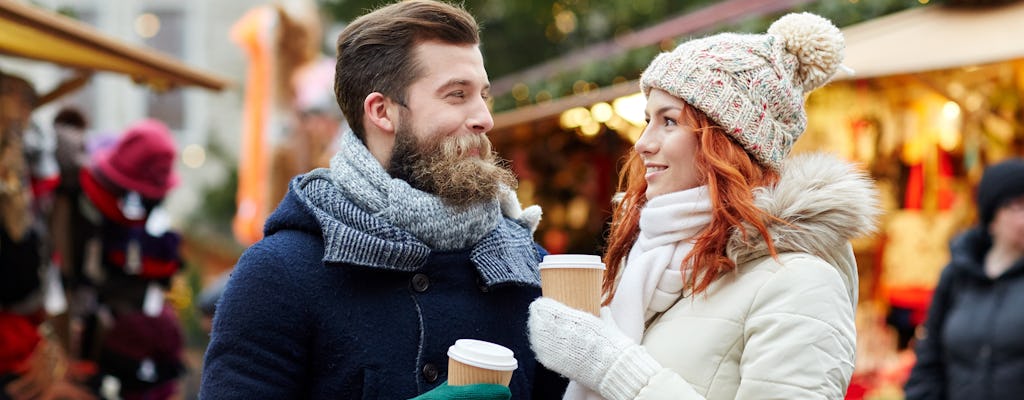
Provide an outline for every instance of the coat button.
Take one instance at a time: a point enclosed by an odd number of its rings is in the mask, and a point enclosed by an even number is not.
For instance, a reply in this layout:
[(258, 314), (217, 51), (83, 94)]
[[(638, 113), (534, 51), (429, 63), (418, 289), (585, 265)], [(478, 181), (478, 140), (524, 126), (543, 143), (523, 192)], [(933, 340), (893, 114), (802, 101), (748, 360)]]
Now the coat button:
[(423, 376), (425, 380), (429, 383), (433, 383), (438, 379), (439, 373), (438, 369), (433, 363), (428, 363), (423, 366), (422, 371)]
[(978, 356), (979, 360), (984, 361), (988, 360), (988, 359), (991, 355), (991, 349), (990, 345), (985, 344), (980, 350)]
[(412, 277), (411, 282), (413, 290), (417, 292), (422, 293), (428, 289), (430, 285), (430, 281), (426, 274), (418, 273)]

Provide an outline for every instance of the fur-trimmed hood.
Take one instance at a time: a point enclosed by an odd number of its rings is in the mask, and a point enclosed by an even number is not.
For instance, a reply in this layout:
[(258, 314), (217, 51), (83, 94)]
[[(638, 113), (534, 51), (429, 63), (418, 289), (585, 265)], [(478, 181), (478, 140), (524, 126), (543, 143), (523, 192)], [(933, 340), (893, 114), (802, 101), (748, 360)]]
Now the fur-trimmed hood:
[[(755, 205), (778, 219), (766, 221), (777, 253), (804, 252), (820, 257), (837, 268), (852, 291), (856, 291), (857, 274), (856, 267), (851, 258), (849, 241), (856, 237), (874, 232), (880, 211), (877, 191), (870, 178), (853, 164), (826, 153), (812, 153), (793, 156), (785, 162), (781, 171), (780, 180), (774, 187), (755, 190)], [(756, 229), (746, 225), (745, 233), (737, 228), (727, 246), (727, 255), (739, 265), (769, 255), (767, 246)]]

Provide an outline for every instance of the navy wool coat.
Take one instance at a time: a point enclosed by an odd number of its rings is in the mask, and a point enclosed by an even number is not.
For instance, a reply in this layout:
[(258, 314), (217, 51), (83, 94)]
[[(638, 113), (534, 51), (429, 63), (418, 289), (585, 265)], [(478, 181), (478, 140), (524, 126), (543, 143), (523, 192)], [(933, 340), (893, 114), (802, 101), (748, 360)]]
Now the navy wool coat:
[[(407, 399), (433, 389), (447, 379), (447, 350), (457, 339), (468, 338), (494, 342), (512, 349), (519, 363), (509, 386), (514, 399), (559, 399), (567, 382), (536, 362), (527, 335), (528, 305), (540, 294), (537, 264), (544, 251), (532, 241), (529, 231), (508, 218), (470, 250), (424, 253), (414, 268), (383, 265), (375, 261), (392, 259), (388, 245), (352, 246), (367, 237), (337, 227), (329, 228), (295, 189), (297, 178), (288, 194), (268, 220), (264, 239), (247, 249), (235, 267), (216, 310), (210, 344), (206, 354), (200, 397), (206, 399), (302, 398), (345, 399)], [(502, 244), (508, 236), (527, 239), (532, 259), (526, 267), (504, 264)], [(331, 257), (332, 252), (347, 248), (344, 257)]]

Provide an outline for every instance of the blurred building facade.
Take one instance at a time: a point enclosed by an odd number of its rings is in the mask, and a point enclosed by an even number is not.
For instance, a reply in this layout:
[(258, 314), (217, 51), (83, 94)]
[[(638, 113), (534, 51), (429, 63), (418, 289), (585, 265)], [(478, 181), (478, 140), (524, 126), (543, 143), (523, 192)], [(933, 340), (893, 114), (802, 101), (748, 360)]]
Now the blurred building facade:
[[(218, 160), (207, 152), (212, 143), (226, 150), (231, 158), (237, 158), (242, 86), (246, 65), (242, 51), (229, 40), (229, 28), (247, 9), (266, 2), (255, 0), (227, 0), (212, 2), (201, 0), (39, 0), (32, 3), (45, 9), (65, 14), (123, 42), (147, 47), (165, 54), (193, 67), (226, 77), (231, 81), (224, 91), (216, 92), (193, 87), (177, 88), (161, 91), (135, 82), (127, 76), (100, 72), (92, 76), (85, 87), (37, 109), (33, 115), (34, 122), (46, 128), (58, 109), (69, 105), (80, 109), (89, 118), (89, 137), (116, 135), (131, 123), (146, 117), (161, 119), (172, 129), (181, 152), (176, 168), (182, 175), (182, 186), (165, 203), (178, 222), (200, 205), (204, 188), (223, 184), (228, 178), (234, 160)], [(76, 72), (50, 63), (0, 56), (0, 70), (24, 77), (32, 83), (38, 93), (49, 90)]]

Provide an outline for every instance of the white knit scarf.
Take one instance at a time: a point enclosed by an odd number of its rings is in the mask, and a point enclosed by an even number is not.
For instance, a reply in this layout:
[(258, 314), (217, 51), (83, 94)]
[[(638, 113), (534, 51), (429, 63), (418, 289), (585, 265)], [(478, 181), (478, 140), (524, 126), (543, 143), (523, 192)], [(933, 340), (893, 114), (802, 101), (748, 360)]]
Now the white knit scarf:
[[(657, 313), (667, 310), (683, 293), (683, 276), (680, 268), (683, 259), (693, 247), (692, 239), (711, 222), (711, 204), (706, 185), (690, 189), (658, 196), (648, 201), (640, 215), (640, 233), (629, 254), (610, 307), (611, 314), (617, 327), (627, 336), (639, 344), (642, 339), (646, 320)], [(563, 400), (601, 399), (598, 395), (575, 383), (571, 381)]]
[(656, 313), (664, 311), (675, 302), (682, 293), (683, 281), (680, 267), (683, 259), (693, 247), (692, 239), (711, 222), (711, 204), (706, 185), (682, 191), (667, 194), (650, 199), (639, 216), (640, 233), (630, 252), (610, 308), (617, 326), (629, 337), (639, 344), (642, 338), (645, 320)]

